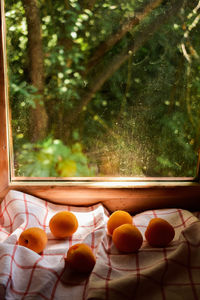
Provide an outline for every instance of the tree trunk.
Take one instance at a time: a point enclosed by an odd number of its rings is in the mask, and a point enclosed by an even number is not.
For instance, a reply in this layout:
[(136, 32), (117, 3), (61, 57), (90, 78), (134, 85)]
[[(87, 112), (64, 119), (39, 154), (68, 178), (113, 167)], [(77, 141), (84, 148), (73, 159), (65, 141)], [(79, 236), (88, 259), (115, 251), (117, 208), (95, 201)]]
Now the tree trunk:
[(46, 135), (48, 119), (47, 113), (45, 107), (43, 103), (44, 79), (44, 63), (43, 58), (42, 39), (40, 21), (39, 11), (36, 0), (22, 0), (25, 11), (27, 23), (28, 31), (28, 45), (29, 67), (29, 74), (31, 83), (37, 90), (35, 102), (35, 108), (31, 108), (30, 113), (30, 127), (31, 141), (34, 142), (43, 139)]

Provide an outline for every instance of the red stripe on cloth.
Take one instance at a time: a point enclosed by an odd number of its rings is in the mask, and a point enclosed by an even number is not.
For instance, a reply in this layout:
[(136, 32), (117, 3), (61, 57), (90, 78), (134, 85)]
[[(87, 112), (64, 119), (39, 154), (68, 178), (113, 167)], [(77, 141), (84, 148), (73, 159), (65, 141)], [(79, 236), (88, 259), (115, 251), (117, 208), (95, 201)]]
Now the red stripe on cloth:
[(111, 246), (112, 242), (112, 238), (111, 236), (107, 236), (108, 238), (108, 248), (106, 254), (107, 252), (108, 264), (108, 269), (107, 276), (105, 282), (105, 300), (109, 300), (109, 283), (112, 270), (111, 260), (110, 255)]
[(150, 281), (159, 287), (160, 290), (160, 280), (155, 280), (157, 279), (150, 277), (152, 276), (146, 275), (141, 273), (140, 276), (142, 278), (148, 279)]
[[(189, 216), (186, 220), (183, 221), (183, 219), (180, 224), (176, 225), (173, 226), (174, 229), (177, 228), (183, 227), (183, 224), (186, 224), (189, 220), (193, 218), (195, 216), (191, 215), (193, 216)], [(147, 228), (148, 224), (146, 225), (144, 225), (136, 224), (136, 227), (145, 228)]]
[[(193, 235), (192, 231), (183, 231), (186, 236), (191, 233), (191, 242), (188, 235), (188, 241), (182, 238), (174, 240), (167, 248), (156, 249), (149, 246), (144, 242), (143, 246), (137, 254), (132, 255), (129, 265), (129, 259), (120, 254), (111, 243), (111, 237), (107, 235), (108, 243), (101, 237), (101, 233), (95, 232), (105, 225), (101, 216), (102, 212), (95, 207), (79, 208), (68, 207), (68, 210), (82, 213), (83, 222), (86, 217), (86, 222), (79, 227), (82, 227), (83, 237), (79, 233), (72, 236), (72, 239), (67, 239), (62, 242), (55, 239), (50, 239), (47, 250), (40, 256), (32, 256), (29, 251), (30, 259), (21, 262), (21, 253), (22, 247), (18, 245), (18, 250), (14, 250), (13, 245), (8, 245), (8, 250), (5, 248), (6, 244), (2, 243), (2, 250), (0, 259), (4, 257), (2, 265), (7, 262), (6, 268), (2, 270), (2, 280), (9, 280), (8, 287), (8, 291), (13, 299), (18, 298), (23, 299), (31, 297), (51, 300), (57, 298), (59, 294), (67, 288), (74, 286), (72, 296), (76, 293), (75, 300), (86, 300), (88, 295), (90, 288), (95, 290), (95, 282), (98, 282), (100, 287), (96, 290), (102, 290), (102, 297), (107, 300), (115, 295), (121, 299), (125, 299), (133, 297), (139, 298), (139, 291), (141, 291), (143, 282), (149, 283), (159, 294), (159, 299), (166, 299), (171, 286), (173, 287), (186, 286), (191, 299), (197, 300), (200, 283), (198, 275), (198, 270), (200, 270), (200, 263), (197, 258), (193, 260), (193, 256), (199, 251), (200, 243)], [(76, 242), (81, 242), (86, 236), (93, 250), (97, 249), (101, 243), (98, 259), (104, 263), (103, 269), (95, 268), (91, 276), (85, 281), (75, 283), (67, 282), (60, 284), (63, 273), (62, 264), (60, 269), (56, 272), (53, 255), (56, 261), (62, 260), (68, 247)], [(5, 219), (5, 225), (10, 228), (11, 232), (24, 219), (26, 224), (28, 219), (28, 226), (32, 226), (31, 221), (35, 224), (39, 224), (44, 230), (48, 229), (47, 221), (48, 215), (61, 209), (66, 211), (66, 206), (57, 206), (35, 198), (35, 204), (29, 196), (17, 203), (8, 206), (11, 202), (9, 197), (6, 199), (10, 202), (5, 203), (5, 210), (3, 205), (1, 205), (1, 214), (4, 209)], [(141, 224), (136, 226), (146, 228), (145, 224), (153, 217), (162, 216), (167, 219), (167, 215), (171, 217), (172, 223), (175, 229), (180, 228), (177, 233), (182, 229), (188, 227), (192, 224), (200, 221), (194, 221), (197, 216), (183, 210), (176, 209), (172, 211), (156, 210), (151, 214), (147, 212), (137, 215), (134, 221)], [(50, 289), (42, 294), (43, 291), (39, 292), (35, 284), (36, 274), (40, 269), (49, 270), (43, 273), (52, 280)], [(136, 293), (129, 295), (130, 289), (122, 289), (120, 293), (120, 284), (115, 286), (115, 279), (125, 278), (133, 275), (132, 288)], [(170, 276), (171, 268), (183, 270), (183, 276), (177, 276), (174, 283), (174, 278)], [(22, 289), (18, 276), (20, 269), (24, 270), (24, 286)], [(43, 210), (39, 209), (36, 213), (39, 201), (43, 204)], [(24, 203), (25, 211), (25, 217), (19, 216), (23, 210), (23, 205), (20, 203)], [(0, 228), (0, 231), (2, 239), (8, 237), (2, 233), (5, 228)], [(24, 222), (18, 229), (17, 234), (24, 229)], [(47, 266), (53, 269), (45, 268), (45, 256), (49, 263)], [(184, 255), (179, 257), (179, 250), (184, 251)], [(9, 241), (13, 241), (15, 237), (15, 232)], [(150, 217), (143, 218), (144, 222), (139, 218), (147, 215)], [(40, 222), (36, 223), (34, 218), (38, 218)], [(152, 272), (154, 269), (158, 270), (159, 273)], [(77, 284), (78, 294), (75, 287)], [(55, 253), (44, 253), (46, 252), (57, 252)], [(101, 255), (101, 251), (106, 254)], [(51, 275), (55, 273), (55, 278)], [(12, 263), (12, 272), (10, 269)]]
[[(38, 263), (43, 259), (43, 256), (40, 256), (36, 261), (34, 265), (32, 267), (32, 271), (30, 275), (29, 281), (28, 282), (27, 287), (24, 293), (24, 295), (22, 299), (24, 299), (25, 296), (28, 295), (29, 291), (33, 278), (34, 272)], [(45, 229), (46, 224), (46, 220), (48, 213), (47, 202), (45, 201), (46, 212), (42, 226), (43, 226), (43, 229)]]
[[(30, 292), (29, 295), (39, 296), (43, 298), (44, 300), (48, 300), (50, 299), (46, 297), (46, 296), (39, 292)], [(12, 292), (18, 295), (22, 295), (22, 297), (24, 293), (20, 291), (17, 291), (12, 285), (11, 290)], [(14, 300), (14, 298), (12, 299)], [(37, 299), (36, 297), (35, 299)]]
[(6, 199), (4, 199), (5, 205), (4, 209), (7, 214), (9, 219), (11, 229), (10, 227), (10, 234), (12, 231), (12, 220), (9, 213), (7, 208), (8, 206), (6, 203)]
[[(57, 281), (56, 281), (52, 290), (52, 293), (50, 297), (51, 300), (53, 299), (56, 292), (57, 287), (60, 280), (65, 270), (64, 269), (66, 268), (63, 268), (62, 273), (61, 271), (60, 275), (58, 275)], [(69, 237), (68, 241), (69, 249), (72, 245), (72, 237)], [(65, 208), (69, 211), (71, 211), (71, 210), (70, 206), (68, 206)]]
[[(9, 201), (10, 202), (6, 202), (6, 198), (4, 198), (5, 205), (4, 208), (1, 213), (0, 216), (1, 217), (3, 216), (5, 212), (8, 207), (13, 202), (17, 202), (15, 201), (19, 202), (23, 202), (24, 204), (24, 199), (14, 198)], [(29, 199), (28, 198), (27, 203), (33, 204), (31, 205), (35, 206), (36, 204), (37, 203), (37, 207), (39, 207), (45, 210), (46, 208), (44, 206), (40, 205), (39, 201), (37, 202), (34, 202)], [(39, 200), (41, 201), (42, 201), (44, 200)]]
[[(94, 212), (94, 207), (92, 206), (91, 205), (90, 209), (92, 213), (92, 223), (91, 244), (92, 251), (94, 251), (95, 245), (95, 236), (94, 231), (96, 227), (96, 218)], [(89, 280), (88, 278), (85, 282), (83, 291), (82, 300), (85, 300), (86, 298), (86, 293)]]
[(94, 271), (93, 270), (92, 274), (101, 279), (104, 280), (108, 277), (107, 276), (105, 277), (104, 277), (96, 272)]
[(26, 219), (26, 223), (24, 227), (24, 231), (27, 227), (29, 222), (29, 214), (27, 201), (26, 196), (26, 194), (22, 194), (24, 195), (24, 201), (25, 209)]
[(21, 199), (17, 199), (15, 198), (13, 199), (8, 202), (6, 202), (6, 198), (4, 198), (5, 205), (4, 206), (3, 210), (1, 212), (0, 217), (2, 217), (6, 211), (8, 207), (12, 202), (19, 201), (19, 200), (23, 202), (25, 201)]
[(179, 224), (172, 227), (177, 228), (184, 226), (185, 228), (186, 223), (192, 218), (194, 217), (192, 216), (188, 217), (186, 220), (182, 219), (180, 220), (182, 221), (181, 224)]
[(152, 210), (154, 217), (157, 218), (158, 217), (155, 211), (156, 210)]
[[(26, 212), (19, 212), (21, 213), (17, 213), (14, 217), (12, 222), (11, 223), (11, 224), (4, 226), (4, 228), (8, 228), (13, 226), (14, 223), (16, 218), (21, 215), (25, 215), (27, 216)], [(29, 216), (31, 216), (35, 218), (40, 226), (43, 227), (44, 227), (43, 223), (41, 223), (37, 216), (34, 214), (30, 212), (29, 211)], [(48, 227), (48, 225), (44, 226), (47, 227)]]
[(65, 271), (65, 268), (63, 268), (63, 269), (58, 277), (56, 282), (53, 288), (52, 293), (50, 297), (50, 300), (53, 300), (55, 295), (58, 284), (59, 283), (62, 276)]
[(137, 279), (135, 288), (134, 292), (135, 296), (133, 294), (133, 298), (134, 300), (137, 296), (137, 290), (139, 289), (140, 281), (140, 273), (139, 258), (139, 253), (137, 253), (139, 252), (135, 253), (136, 263), (136, 273)]
[(0, 228), (0, 232), (1, 232), (7, 235), (8, 236), (10, 236), (10, 233), (9, 233), (2, 228)]
[(43, 229), (46, 230), (46, 228), (50, 225), (46, 225), (47, 215), (48, 217), (48, 211), (49, 213), (48, 208), (47, 201), (45, 201), (45, 207), (46, 211), (43, 223)]
[(165, 263), (165, 267), (161, 278), (161, 286), (162, 298), (165, 300), (166, 300), (165, 292), (164, 288), (165, 284), (164, 281), (165, 275), (168, 269), (168, 264), (167, 253), (165, 248), (163, 248), (163, 254)]
[[(178, 261), (172, 258), (168, 259), (169, 261), (170, 262), (174, 262), (176, 264), (181, 266), (182, 267), (188, 268), (187, 267), (188, 265)], [(190, 266), (190, 269), (195, 269), (193, 270), (197, 269), (200, 269), (200, 266)]]
[[(165, 286), (191, 286), (191, 283), (190, 282), (186, 283), (173, 283), (169, 282), (171, 283), (165, 283)], [(142, 277), (149, 280), (150, 281), (154, 283), (160, 287), (160, 282), (151, 277), (147, 275), (145, 275), (141, 273), (141, 277)], [(195, 285), (200, 285), (200, 282), (196, 282), (198, 283), (195, 283)], [(195, 300), (199, 300), (199, 298), (195, 298)]]
[(188, 264), (187, 268), (189, 277), (191, 283), (192, 293), (193, 291), (193, 296), (195, 300), (199, 300), (199, 298), (196, 290), (195, 285), (193, 280), (192, 271), (190, 268), (191, 262), (191, 250), (190, 246), (191, 246), (189, 242), (186, 237), (185, 233), (183, 231), (183, 235), (187, 243), (188, 249)]
[(4, 225), (4, 216), (2, 210), (2, 205), (0, 205), (0, 224), (3, 225)]
[[(10, 282), (10, 286), (12, 289), (12, 279), (11, 281), (13, 274), (12, 275), (13, 271), (13, 263), (15, 254), (17, 250), (17, 241), (16, 241), (13, 251), (11, 258), (10, 269), (10, 274), (7, 282), (6, 287), (7, 288)], [(26, 223), (24, 227), (24, 231), (25, 230), (28, 224), (29, 217), (28, 212), (28, 208), (26, 198), (26, 194), (23, 194), (24, 200), (24, 204), (26, 215)]]
[[(178, 286), (176, 287), (181, 286), (191, 286), (191, 285), (190, 281), (189, 283), (167, 283), (164, 285), (169, 286)], [(195, 286), (200, 286), (200, 282), (195, 282)], [(198, 297), (197, 300), (199, 299)]]
[(34, 265), (32, 266), (32, 270), (30, 276), (27, 286), (22, 299), (23, 300), (26, 295), (27, 295), (32, 282), (33, 275), (36, 267), (39, 262), (42, 258), (43, 257), (39, 257), (36, 261)]
[(94, 232), (97, 224), (96, 219), (94, 212), (94, 207), (92, 206), (91, 208), (93, 220), (92, 228), (93, 228), (91, 235), (92, 233), (91, 246), (92, 250), (94, 250), (95, 244), (95, 236)]
[[(120, 299), (126, 300), (127, 298), (127, 294), (125, 293), (123, 293), (123, 291), (118, 289), (112, 288), (114, 287), (109, 287), (109, 290), (114, 292), (118, 295), (121, 295), (121, 297), (124, 297)], [(104, 293), (105, 289), (104, 287), (100, 287), (96, 288), (95, 287), (91, 287), (90, 289), (89, 287), (89, 291), (96, 290), (103, 290)], [(91, 298), (94, 300), (96, 300), (96, 298)], [(116, 299), (111, 299), (114, 300)]]
[(9, 273), (0, 273), (0, 276), (4, 276), (8, 277), (9, 275)]
[(182, 212), (180, 209), (177, 209), (179, 215), (183, 226), (185, 228), (186, 227), (185, 223)]
[[(39, 265), (41, 266), (36, 265), (35, 268), (40, 269), (46, 270), (51, 272), (53, 274), (58, 278), (59, 276), (57, 272), (53, 269), (46, 267)], [(18, 268), (26, 270), (27, 269), (32, 269), (33, 267), (33, 265), (25, 266), (20, 265), (16, 260), (14, 257), (13, 261)], [(3, 257), (7, 256), (12, 257), (10, 254), (5, 254), (1, 256), (0, 259)]]
[(81, 228), (86, 228), (90, 227), (88, 228), (92, 227), (96, 228), (96, 225), (97, 227), (100, 222), (101, 224), (102, 218), (103, 217), (99, 217), (97, 220), (95, 216), (95, 223), (93, 222), (90, 224), (84, 225), (80, 225)]
[[(172, 215), (177, 212), (177, 209), (175, 210), (170, 209), (170, 211), (163, 211), (163, 209), (161, 210), (162, 209), (158, 210), (157, 209), (157, 213), (160, 217), (160, 215), (168, 215), (172, 214)], [(149, 212), (142, 212), (141, 215), (144, 216), (149, 216), (154, 215), (155, 217), (155, 212), (151, 211), (147, 211)]]
[(6, 288), (7, 289), (10, 282), (12, 278), (13, 264), (13, 262), (16, 250), (17, 250), (17, 242), (14, 246), (12, 255), (8, 255), (11, 257), (10, 269), (9, 276), (7, 281)]
[(84, 285), (83, 290), (82, 300), (86, 300), (86, 294), (87, 288), (89, 281), (89, 276), (85, 281)]
[(65, 252), (61, 253), (45, 253), (47, 252), (43, 253), (43, 257), (48, 256), (61, 256), (61, 257), (65, 256), (66, 253)]
[[(82, 238), (81, 237), (75, 238), (73, 236), (73, 243), (78, 242), (76, 243), (80, 243), (82, 240)], [(55, 238), (48, 238), (49, 241), (55, 241), (55, 242), (59, 240)], [(70, 240), (69, 239), (67, 240), (68, 239), (64, 240), (69, 243)], [(96, 249), (97, 247), (95, 244), (94, 248)]]

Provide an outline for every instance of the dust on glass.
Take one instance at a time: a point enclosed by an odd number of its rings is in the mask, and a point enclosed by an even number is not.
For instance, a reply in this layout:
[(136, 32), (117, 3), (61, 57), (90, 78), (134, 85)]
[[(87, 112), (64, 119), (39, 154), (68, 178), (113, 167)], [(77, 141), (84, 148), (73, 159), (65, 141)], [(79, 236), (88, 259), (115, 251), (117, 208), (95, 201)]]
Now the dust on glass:
[(107, 0), (103, 1), (89, 0), (37, 0), (6, 0), (5, 9), (7, 32), (7, 50), (9, 85), (9, 97), (12, 113), (12, 128), (14, 155), (14, 171), (16, 176), (51, 177), (66, 177), (121, 176), (148, 177), (195, 176), (200, 137), (200, 79), (199, 56), (200, 6), (197, 1), (125, 0)]

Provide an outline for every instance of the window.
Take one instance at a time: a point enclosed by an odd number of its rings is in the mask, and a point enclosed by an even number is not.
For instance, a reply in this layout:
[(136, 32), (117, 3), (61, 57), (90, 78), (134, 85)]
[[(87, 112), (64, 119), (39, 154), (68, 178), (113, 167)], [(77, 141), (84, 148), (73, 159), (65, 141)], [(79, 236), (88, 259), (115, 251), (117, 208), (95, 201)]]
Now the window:
[[(2, 190), (8, 185), (52, 200), (69, 201), (73, 200), (75, 204), (88, 204), (92, 201), (108, 201), (110, 206), (148, 207), (150, 197), (156, 206), (160, 198), (171, 206), (175, 199), (183, 205), (187, 203), (188, 192), (194, 200), (199, 192), (198, 176), (199, 120), (199, 96), (198, 92), (199, 76), (198, 62), (200, 53), (198, 53), (199, 6), (192, 2), (183, 5), (182, 1), (113, 1), (57, 1), (56, 4), (22, 0), (24, 1), (6, 1), (7, 39), (5, 43), (5, 31), (3, 1), (1, 1), (2, 26), (1, 61), (1, 89), (2, 141), (1, 149), (2, 178), (5, 182)], [(8, 115), (8, 94), (6, 84), (7, 68), (9, 81), (9, 98), (12, 117)], [(7, 41), (8, 68), (6, 67), (5, 45)], [(8, 138), (8, 152), (6, 146), (6, 135)]]

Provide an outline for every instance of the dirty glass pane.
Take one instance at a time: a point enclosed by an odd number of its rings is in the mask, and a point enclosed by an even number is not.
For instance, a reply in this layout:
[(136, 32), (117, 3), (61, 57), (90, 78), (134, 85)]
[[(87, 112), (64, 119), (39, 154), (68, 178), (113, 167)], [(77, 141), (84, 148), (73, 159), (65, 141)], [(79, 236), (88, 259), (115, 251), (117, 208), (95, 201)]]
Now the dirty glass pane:
[(200, 27), (200, 6), (197, 1), (125, 0), (79, 0), (6, 0), (7, 48), (9, 86), (9, 97), (12, 113), (12, 128), (14, 155), (14, 172), (16, 176), (53, 177), (129, 176), (148, 177), (195, 176), (198, 149), (200, 145), (200, 41), (199, 37)]

